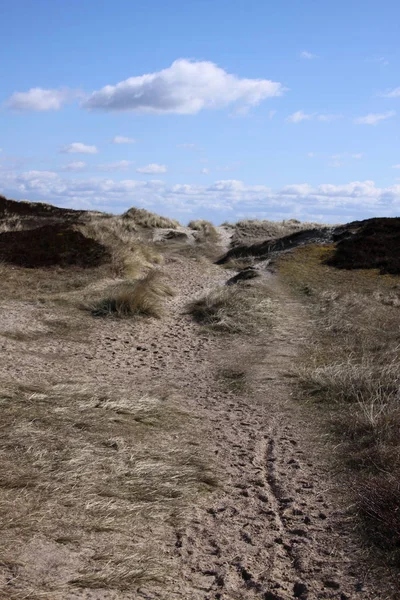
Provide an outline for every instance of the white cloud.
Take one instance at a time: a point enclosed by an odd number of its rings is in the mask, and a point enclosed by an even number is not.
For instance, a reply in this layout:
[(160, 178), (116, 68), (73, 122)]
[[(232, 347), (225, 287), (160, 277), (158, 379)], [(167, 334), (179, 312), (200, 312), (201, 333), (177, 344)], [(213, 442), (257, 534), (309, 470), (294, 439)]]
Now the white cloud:
[(209, 169), (207, 168), (203, 168), (201, 171), (202, 174), (207, 174), (209, 173)]
[(194, 149), (196, 148), (196, 144), (192, 143), (183, 143), (181, 144), (177, 144), (177, 148), (190, 149)]
[(310, 158), (312, 158), (316, 157), (316, 154), (314, 152), (310, 152), (306, 155)]
[(298, 123), (305, 120), (309, 120), (313, 119), (313, 115), (304, 113), (301, 109), (286, 118), (286, 121), (289, 122), (294, 123)]
[(63, 171), (74, 172), (80, 171), (84, 169), (86, 167), (86, 163), (82, 161), (74, 161), (70, 163), (67, 163), (69, 164), (63, 166), (62, 169)]
[(364, 155), (362, 154), (364, 153), (355, 153), (357, 154), (353, 154), (350, 156), (354, 159), (358, 160), (362, 159)]
[(301, 110), (299, 110), (286, 118), (286, 121), (292, 123), (298, 123), (305, 120), (309, 121), (315, 119), (321, 122), (331, 122), (338, 119), (342, 118), (342, 115), (332, 114), (328, 114), (308, 113), (308, 114)]
[(328, 166), (335, 168), (339, 168), (344, 165), (343, 164), (343, 163), (338, 160), (334, 160), (329, 163), (328, 162)]
[(268, 118), (271, 119), (274, 117), (277, 112), (276, 110), (270, 110), (268, 113)]
[(47, 171), (30, 171), (17, 174), (10, 171), (0, 173), (0, 192), (11, 197), (24, 198), (33, 200), (42, 199), (64, 206), (94, 208), (115, 212), (122, 212), (132, 205), (142, 206), (161, 213), (178, 216), (179, 212), (194, 214), (199, 211), (209, 211), (211, 220), (215, 213), (224, 218), (238, 218), (240, 214), (263, 214), (270, 218), (286, 218), (295, 215), (303, 219), (313, 219), (317, 213), (322, 220), (337, 222), (372, 216), (389, 216), (398, 214), (400, 207), (400, 184), (384, 188), (377, 187), (373, 181), (353, 182), (342, 185), (324, 184), (313, 186), (306, 183), (289, 185), (277, 190), (261, 185), (248, 185), (238, 180), (220, 180), (211, 184), (193, 185), (183, 183), (170, 186), (160, 180), (140, 181), (131, 179), (117, 180), (103, 177), (99, 178), (75, 179)]
[(112, 143), (117, 144), (131, 144), (136, 143), (136, 140), (135, 139), (123, 136), (115, 136), (112, 141)]
[(82, 103), (83, 108), (110, 111), (133, 111), (164, 114), (170, 113), (181, 114), (195, 114), (204, 109), (215, 109), (238, 103), (243, 107), (254, 106), (267, 98), (282, 95), (285, 89), (281, 83), (263, 79), (245, 79), (229, 74), (212, 62), (204, 61), (191, 61), (184, 58), (174, 61), (171, 66), (158, 72), (132, 77), (115, 85), (108, 85), (94, 93)]
[(398, 165), (393, 165), (393, 168), (398, 169), (400, 169), (400, 164), (396, 164)]
[(63, 104), (77, 96), (77, 93), (67, 89), (45, 89), (39, 87), (35, 88), (31, 88), (28, 92), (14, 92), (6, 102), (6, 107), (16, 110), (23, 111), (43, 111), (60, 110)]
[(391, 98), (395, 98), (400, 97), (400, 87), (398, 87), (391, 90), (387, 90), (387, 91), (380, 94), (381, 97)]
[(397, 111), (388, 111), (384, 113), (371, 113), (365, 116), (356, 118), (353, 123), (357, 124), (376, 125), (380, 122), (395, 116)]
[(150, 174), (163, 173), (167, 172), (167, 168), (165, 165), (161, 165), (153, 163), (142, 167), (138, 167), (135, 172), (146, 174)]
[(311, 53), (307, 51), (302, 51), (300, 55), (301, 57), (301, 58), (310, 60), (318, 57), (316, 55)]
[(76, 142), (65, 146), (59, 151), (62, 153), (72, 154), (74, 153), (93, 154), (97, 154), (98, 150), (96, 146), (92, 145), (86, 145), (80, 142)]
[(113, 162), (100, 165), (97, 166), (97, 170), (102, 171), (115, 171), (126, 170), (134, 164), (134, 162), (133, 161), (125, 160), (121, 160), (119, 161)]

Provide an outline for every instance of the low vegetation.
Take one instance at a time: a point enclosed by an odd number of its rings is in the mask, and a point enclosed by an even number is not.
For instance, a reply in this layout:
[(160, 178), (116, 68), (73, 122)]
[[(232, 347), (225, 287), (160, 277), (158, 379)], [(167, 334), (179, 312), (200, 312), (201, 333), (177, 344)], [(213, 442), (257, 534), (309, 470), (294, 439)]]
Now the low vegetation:
[(93, 239), (87, 237), (67, 225), (50, 224), (41, 226), (33, 229), (11, 231), (0, 233), (0, 260), (18, 266), (30, 268), (37, 268), (53, 266), (73, 266), (85, 268), (93, 268), (110, 261), (110, 254), (105, 246)]
[(216, 332), (242, 334), (249, 335), (270, 325), (273, 305), (268, 289), (264, 284), (256, 285), (237, 284), (233, 286), (219, 288), (211, 291), (189, 305), (188, 311), (198, 323), (205, 326), (210, 330)]
[(311, 247), (299, 249), (280, 260), (280, 271), (283, 277), (299, 291), (307, 295), (315, 324), (312, 336), (313, 346), (305, 351), (299, 374), (302, 397), (313, 401), (315, 408), (329, 423), (338, 448), (338, 456), (354, 501), (364, 522), (369, 540), (387, 550), (394, 560), (400, 561), (399, 545), (400, 535), (400, 439), (398, 434), (400, 427), (400, 362), (399, 358), (400, 336), (400, 283), (397, 277), (382, 275), (376, 269), (344, 271), (327, 266), (327, 259), (335, 254), (335, 247)]
[(400, 275), (400, 218), (374, 218), (364, 221), (351, 223), (343, 227), (343, 231), (337, 244), (334, 254), (328, 259), (328, 264), (342, 269), (380, 269), (380, 272)]
[(229, 270), (241, 271), (247, 268), (254, 266), (255, 262), (252, 257), (247, 258), (232, 258), (221, 264), (222, 267)]
[(122, 215), (123, 219), (129, 222), (133, 222), (135, 226), (147, 228), (156, 228), (177, 229), (180, 225), (178, 221), (164, 217), (148, 211), (144, 209), (140, 209), (133, 207), (127, 211)]
[(107, 215), (96, 215), (88, 214), (78, 228), (85, 236), (96, 241), (109, 250), (111, 274), (118, 277), (136, 278), (144, 274), (156, 264), (161, 264), (162, 258), (152, 244), (141, 238), (133, 221), (127, 220), (122, 217)]
[(333, 241), (333, 229), (325, 226), (324, 227), (300, 230), (296, 232), (278, 239), (265, 239), (256, 243), (237, 245), (229, 249), (227, 253), (218, 260), (217, 264), (223, 265), (232, 261), (239, 260), (259, 261), (270, 260), (278, 256), (283, 252), (288, 251), (301, 246), (308, 246), (311, 244), (319, 244)]
[(197, 241), (205, 241), (207, 240), (211, 242), (217, 242), (219, 239), (219, 235), (217, 230), (212, 223), (206, 220), (194, 220), (189, 222), (188, 227), (197, 232), (198, 232), (197, 237)]
[[(232, 247), (243, 244), (249, 244), (264, 240), (271, 240), (286, 236), (301, 230), (312, 229), (322, 227), (319, 223), (301, 222), (296, 219), (292, 219), (280, 221), (261, 220), (251, 219), (244, 219), (232, 225), (234, 232), (232, 239)], [(228, 226), (229, 224), (224, 224)]]
[(87, 302), (83, 305), (85, 309), (89, 310), (94, 316), (114, 316), (122, 318), (143, 316), (160, 318), (163, 313), (163, 303), (166, 296), (173, 296), (174, 294), (172, 290), (159, 272), (153, 270), (148, 273), (147, 276), (141, 279), (119, 283), (111, 287), (106, 294), (98, 300)]
[[(0, 581), (0, 597), (17, 600), (28, 598), (64, 598), (85, 589), (132, 590), (150, 580), (160, 582), (174, 576), (174, 561), (163, 552), (169, 522), (178, 524), (185, 509), (196, 496), (213, 488), (217, 484), (208, 464), (198, 453), (195, 432), (200, 428), (197, 418), (181, 411), (178, 399), (167, 393), (149, 393), (144, 395), (115, 385), (111, 389), (77, 381), (49, 386), (25, 386), (2, 382), (0, 397), (2, 420), (0, 475), (0, 519), (2, 523), (0, 558), (2, 574), (7, 573)], [(24, 561), (24, 552), (37, 557), (34, 563)]]

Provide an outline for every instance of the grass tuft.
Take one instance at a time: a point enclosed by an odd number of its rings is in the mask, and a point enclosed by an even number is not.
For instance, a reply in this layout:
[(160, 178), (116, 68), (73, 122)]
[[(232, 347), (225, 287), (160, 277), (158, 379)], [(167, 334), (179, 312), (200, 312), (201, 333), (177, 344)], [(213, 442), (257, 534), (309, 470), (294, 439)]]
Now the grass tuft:
[(188, 307), (188, 311), (197, 322), (216, 332), (243, 334), (251, 334), (270, 325), (273, 304), (268, 289), (264, 284), (258, 285), (247, 285), (239, 284), (234, 286), (219, 288), (210, 292), (201, 298), (192, 302)]
[(105, 296), (93, 302), (86, 303), (82, 306), (91, 312), (95, 316), (100, 316), (104, 317), (111, 316), (122, 318), (143, 316), (160, 318), (163, 313), (163, 300), (168, 296), (173, 296), (174, 293), (159, 272), (152, 270), (145, 278), (134, 281), (127, 281), (114, 285)]
[(180, 225), (178, 221), (173, 219), (167, 218), (148, 211), (144, 209), (139, 209), (134, 206), (122, 215), (122, 218), (129, 223), (133, 222), (135, 226), (147, 228), (156, 228), (177, 229)]
[(213, 224), (209, 221), (205, 220), (193, 220), (189, 222), (188, 227), (197, 232), (198, 232), (197, 239), (199, 241), (206, 241), (215, 242), (219, 241), (219, 235), (217, 230)]

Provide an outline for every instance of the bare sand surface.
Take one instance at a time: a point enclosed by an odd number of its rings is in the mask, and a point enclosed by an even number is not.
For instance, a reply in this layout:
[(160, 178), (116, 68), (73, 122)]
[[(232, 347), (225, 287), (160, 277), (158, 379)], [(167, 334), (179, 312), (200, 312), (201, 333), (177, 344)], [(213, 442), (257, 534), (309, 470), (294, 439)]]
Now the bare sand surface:
[[(164, 546), (159, 550), (177, 570), (178, 576), (159, 584), (146, 583), (132, 590), (79, 589), (65, 584), (64, 591), (56, 598), (98, 600), (147, 599), (184, 600), (287, 600), (295, 598), (350, 600), (376, 600), (396, 597), (381, 588), (375, 574), (368, 571), (344, 504), (339, 501), (314, 427), (292, 398), (290, 373), (299, 349), (307, 338), (307, 316), (302, 306), (283, 289), (277, 276), (265, 273), (279, 308), (274, 325), (270, 331), (249, 338), (212, 336), (206, 333), (186, 313), (187, 302), (225, 282), (233, 273), (180, 256), (167, 256), (164, 268), (178, 296), (168, 301), (166, 314), (162, 319), (137, 321), (91, 319), (90, 325), (73, 336), (40, 336), (48, 321), (60, 318), (60, 309), (26, 303), (1, 303), (1, 379), (25, 384), (75, 382), (104, 386), (123, 386), (144, 392), (156, 387), (176, 390), (183, 408), (195, 412), (206, 425), (207, 437), (204, 441), (219, 473), (220, 487), (196, 501), (179, 524), (168, 522), (157, 524), (163, 531)], [(43, 537), (34, 537), (19, 553), (18, 580), (34, 590), (40, 579), (66, 581), (87, 559), (90, 548), (61, 545)], [(225, 388), (218, 379), (221, 368), (243, 369), (248, 384), (238, 391)], [(9, 332), (32, 332), (30, 339), (15, 339)], [(9, 581), (8, 567), (0, 566), (1, 582)], [(37, 593), (25, 598), (52, 598), (51, 593)]]

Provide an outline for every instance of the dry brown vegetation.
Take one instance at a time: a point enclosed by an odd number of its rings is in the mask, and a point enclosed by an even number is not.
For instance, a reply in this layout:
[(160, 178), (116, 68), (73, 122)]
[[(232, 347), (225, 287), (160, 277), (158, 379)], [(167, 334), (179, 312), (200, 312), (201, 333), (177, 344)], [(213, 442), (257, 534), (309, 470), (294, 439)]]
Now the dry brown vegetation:
[(239, 283), (233, 286), (223, 287), (210, 291), (204, 296), (192, 302), (189, 306), (188, 311), (197, 322), (205, 326), (210, 330), (215, 332), (243, 334), (248, 335), (270, 326), (273, 304), (268, 287), (264, 284), (256, 284), (252, 285)]
[(255, 263), (254, 258), (249, 257), (247, 258), (232, 258), (227, 261), (221, 265), (224, 268), (230, 270), (240, 271), (250, 267), (253, 267)]
[(122, 216), (122, 218), (129, 223), (133, 223), (135, 226), (147, 228), (155, 228), (176, 229), (180, 225), (178, 221), (173, 219), (167, 218), (154, 213), (152, 213), (144, 209), (139, 209), (134, 207), (126, 211)]
[(111, 273), (115, 276), (124, 276), (132, 278), (137, 277), (155, 264), (161, 264), (162, 258), (153, 245), (143, 240), (137, 232), (135, 223), (122, 217), (106, 215), (88, 215), (83, 223), (78, 226), (79, 230), (86, 236), (93, 239), (104, 246), (109, 252), (111, 257), (110, 261)]
[(97, 300), (87, 301), (83, 304), (83, 308), (90, 311), (95, 316), (116, 316), (121, 318), (142, 316), (155, 317), (160, 318), (163, 313), (163, 304), (165, 297), (174, 295), (174, 293), (160, 272), (153, 270), (148, 273), (144, 278), (136, 280), (119, 283), (111, 287), (107, 292), (105, 296)]
[(303, 397), (314, 400), (316, 409), (324, 415), (328, 414), (333, 433), (339, 441), (338, 452), (354, 500), (365, 523), (369, 539), (389, 551), (399, 561), (400, 521), (400, 367), (399, 353), (400, 343), (400, 282), (397, 277), (379, 274), (378, 270), (339, 271), (322, 263), (335, 251), (330, 247), (309, 247), (300, 249), (280, 260), (280, 271), (287, 281), (309, 297), (315, 325), (312, 335), (314, 346), (305, 352), (299, 376)]
[(234, 233), (232, 239), (232, 247), (242, 244), (250, 244), (258, 241), (270, 239), (275, 239), (289, 235), (298, 231), (319, 228), (322, 224), (306, 222), (301, 222), (296, 219), (292, 219), (280, 221), (261, 220), (249, 219), (244, 219), (230, 226), (234, 228)]
[(208, 240), (211, 242), (217, 242), (219, 239), (219, 235), (216, 229), (213, 224), (209, 221), (205, 220), (194, 220), (189, 222), (188, 227), (192, 229), (197, 232), (198, 232), (197, 236), (198, 241), (203, 241)]
[[(22, 386), (3, 382), (0, 396), (1, 410), (0, 512), (2, 524), (0, 551), (1, 568), (10, 574), (0, 582), (0, 597), (21, 600), (25, 598), (62, 598), (72, 588), (132, 589), (149, 580), (161, 581), (173, 575), (173, 564), (163, 556), (165, 521), (178, 522), (191, 499), (213, 487), (216, 482), (207, 465), (197, 454), (195, 417), (182, 412), (173, 395), (158, 392), (141, 396), (127, 389), (94, 387), (88, 382), (70, 382), (47, 387)], [(25, 553), (37, 554), (36, 566), (24, 561)], [(78, 548), (81, 554), (78, 562), (75, 557)]]
[[(13, 380), (2, 381), (0, 396), (1, 417), (0, 454), (0, 519), (2, 526), (0, 545), (0, 598), (10, 600), (49, 598), (59, 600), (85, 589), (105, 588), (107, 593), (128, 589), (131, 593), (151, 579), (153, 589), (174, 576), (174, 560), (167, 548), (184, 515), (187, 506), (216, 485), (214, 469), (197, 437), (202, 426), (196, 416), (181, 411), (182, 400), (170, 392), (148, 389), (143, 393), (121, 385), (101, 384), (103, 373), (89, 381), (73, 379), (59, 383), (55, 370), (36, 374), (47, 383), (25, 386), (22, 368)], [(56, 338), (59, 344), (83, 344), (93, 332), (94, 321), (78, 308), (84, 301), (94, 314), (124, 317), (142, 315), (160, 317), (166, 299), (173, 294), (167, 281), (154, 267), (164, 260), (140, 228), (146, 226), (131, 219), (95, 213), (71, 213), (71, 220), (66, 219), (65, 226), (75, 239), (93, 240), (105, 250), (106, 261), (98, 266), (59, 265), (31, 268), (1, 263), (3, 324), (0, 333), (2, 340), (28, 364), (31, 352), (45, 352)], [(9, 203), (20, 211), (16, 216), (4, 215), (3, 231), (35, 231), (44, 224), (35, 213), (52, 214), (56, 224), (60, 225), (57, 208), (28, 203)]]

